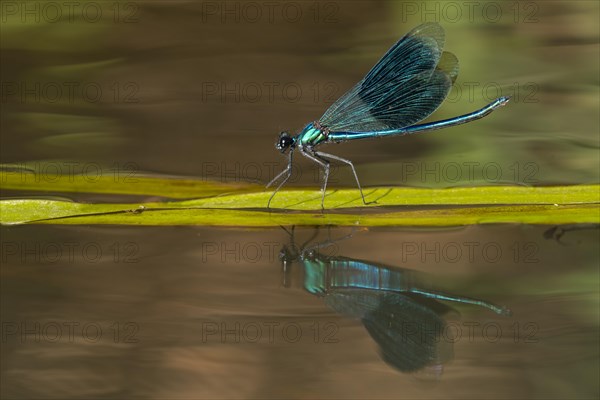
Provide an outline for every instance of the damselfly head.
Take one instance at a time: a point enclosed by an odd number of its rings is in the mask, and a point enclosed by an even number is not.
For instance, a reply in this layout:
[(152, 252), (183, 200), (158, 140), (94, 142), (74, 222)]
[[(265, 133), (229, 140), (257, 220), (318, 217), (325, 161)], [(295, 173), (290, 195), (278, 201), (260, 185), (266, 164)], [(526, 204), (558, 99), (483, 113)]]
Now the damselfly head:
[(295, 142), (294, 138), (290, 136), (288, 132), (284, 131), (280, 133), (279, 138), (276, 144), (276, 148), (282, 153), (285, 153), (286, 150), (291, 147), (293, 148)]
[(298, 257), (297, 252), (294, 245), (290, 247), (284, 245), (280, 251), (279, 255), (279, 259), (281, 262), (282, 279), (282, 283), (284, 287), (291, 287), (291, 268), (293, 263)]
[(282, 263), (289, 262), (293, 260), (293, 257), (290, 251), (287, 246), (284, 245), (280, 251), (279, 254), (279, 259)]

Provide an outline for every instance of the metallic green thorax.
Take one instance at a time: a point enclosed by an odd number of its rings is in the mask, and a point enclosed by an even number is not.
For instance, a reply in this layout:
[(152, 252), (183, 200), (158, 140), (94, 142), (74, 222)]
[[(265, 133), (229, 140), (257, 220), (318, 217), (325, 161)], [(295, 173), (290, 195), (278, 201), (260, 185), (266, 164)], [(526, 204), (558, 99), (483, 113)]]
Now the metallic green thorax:
[(317, 128), (314, 123), (309, 123), (296, 137), (296, 143), (302, 146), (315, 146), (323, 142), (327, 141), (327, 136), (322, 129)]
[(329, 286), (327, 282), (327, 271), (329, 263), (324, 260), (314, 259), (305, 259), (303, 260), (305, 275), (304, 286), (307, 291), (314, 294), (321, 295), (325, 295)]

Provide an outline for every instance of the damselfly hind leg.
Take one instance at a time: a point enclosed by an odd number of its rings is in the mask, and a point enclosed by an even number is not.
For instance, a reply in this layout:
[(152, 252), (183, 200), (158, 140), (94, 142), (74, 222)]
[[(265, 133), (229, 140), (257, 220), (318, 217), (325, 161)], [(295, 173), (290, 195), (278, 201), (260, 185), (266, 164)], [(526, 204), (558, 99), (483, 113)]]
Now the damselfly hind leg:
[(324, 158), (328, 158), (339, 161), (345, 163), (351, 167), (354, 176), (359, 190), (361, 195), (362, 200), (364, 205), (367, 205), (360, 182), (359, 181), (355, 168), (352, 162), (349, 160), (327, 153), (319, 152), (315, 152), (316, 155), (321, 157)]
[(283, 176), (287, 173), (287, 175), (277, 187), (270, 197), (268, 201), (267, 208), (270, 208), (270, 204), (273, 198), (283, 185), (288, 181), (291, 176), (292, 172), (293, 150), (290, 150), (288, 163), (287, 167), (270, 181), (266, 186), (267, 189), (276, 182)]

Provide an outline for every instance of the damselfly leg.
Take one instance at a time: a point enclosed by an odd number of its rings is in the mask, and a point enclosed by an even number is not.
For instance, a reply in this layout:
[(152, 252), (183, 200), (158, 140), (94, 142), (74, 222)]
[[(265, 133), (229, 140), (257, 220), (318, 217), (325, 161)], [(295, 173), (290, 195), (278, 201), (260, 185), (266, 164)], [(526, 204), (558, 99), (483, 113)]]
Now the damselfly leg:
[(273, 193), (270, 197), (268, 201), (267, 208), (270, 208), (270, 204), (272, 200), (275, 195), (280, 189), (289, 179), (291, 177), (292, 171), (293, 153), (293, 149), (290, 149), (289, 156), (288, 164), (286, 168), (271, 180), (266, 186), (267, 188), (276, 182), (283, 176), (287, 173), (287, 174), (280, 184), (277, 187)]
[(345, 163), (351, 167), (354, 176), (359, 190), (362, 198), (363, 204), (367, 205), (360, 182), (359, 181), (355, 168), (352, 162), (349, 160), (327, 153), (319, 152), (315, 152), (315, 154), (323, 158), (328, 158), (339, 161)]
[(309, 148), (307, 149), (301, 148), (301, 153), (306, 157), (310, 159), (320, 165), (324, 170), (324, 180), (322, 188), (322, 195), (321, 208), (324, 209), (324, 200), (326, 192), (327, 185), (329, 177), (330, 167), (330, 162), (319, 157), (313, 149)]

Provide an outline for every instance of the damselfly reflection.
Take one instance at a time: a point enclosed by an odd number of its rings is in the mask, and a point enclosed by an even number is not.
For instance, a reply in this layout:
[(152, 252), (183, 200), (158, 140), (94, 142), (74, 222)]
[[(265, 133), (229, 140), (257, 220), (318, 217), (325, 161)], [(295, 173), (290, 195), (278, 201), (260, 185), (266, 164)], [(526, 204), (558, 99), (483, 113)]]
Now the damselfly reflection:
[(304, 278), (303, 287), (309, 292), (323, 298), (326, 304), (336, 312), (345, 316), (360, 319), (372, 338), (378, 343), (385, 361), (402, 372), (415, 372), (426, 370), (436, 376), (441, 375), (443, 364), (453, 358), (453, 342), (439, 339), (447, 327), (444, 316), (454, 309), (441, 302), (452, 302), (480, 306), (501, 315), (510, 315), (509, 309), (478, 299), (455, 295), (436, 290), (428, 285), (426, 275), (413, 270), (397, 268), (337, 255), (329, 256), (320, 251), (341, 239), (308, 245), (314, 237), (298, 247), (294, 242), (294, 228), (290, 232), (290, 244), (281, 248), (280, 257), (282, 264), (284, 286), (289, 286), (293, 262), (303, 266)]

